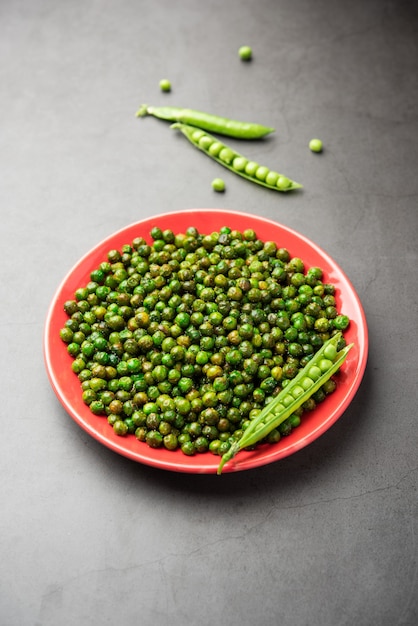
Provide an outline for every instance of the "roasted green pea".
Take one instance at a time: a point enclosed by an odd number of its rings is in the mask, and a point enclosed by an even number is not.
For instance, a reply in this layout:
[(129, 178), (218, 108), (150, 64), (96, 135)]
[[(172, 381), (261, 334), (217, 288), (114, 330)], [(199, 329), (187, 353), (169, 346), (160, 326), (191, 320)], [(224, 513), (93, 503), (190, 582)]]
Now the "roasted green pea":
[(128, 431), (128, 427), (126, 423), (124, 421), (120, 420), (116, 420), (113, 425), (113, 429), (116, 434), (120, 436), (122, 436), (127, 435)]
[(159, 431), (153, 430), (151, 430), (147, 432), (145, 439), (146, 443), (152, 448), (159, 448), (162, 446), (163, 442), (163, 437)]
[(350, 320), (349, 320), (348, 316), (342, 315), (337, 315), (333, 320), (333, 325), (336, 329), (341, 330), (345, 330), (348, 328)]

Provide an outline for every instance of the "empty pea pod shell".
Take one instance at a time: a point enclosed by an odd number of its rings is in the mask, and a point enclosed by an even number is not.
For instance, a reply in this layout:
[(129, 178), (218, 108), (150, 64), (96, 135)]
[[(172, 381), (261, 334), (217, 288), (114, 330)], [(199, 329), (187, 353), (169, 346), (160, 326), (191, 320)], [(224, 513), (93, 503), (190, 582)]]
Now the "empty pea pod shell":
[(186, 124), (219, 134), (241, 139), (259, 139), (273, 132), (276, 129), (255, 123), (244, 122), (223, 117), (187, 108), (169, 106), (157, 107), (150, 106), (143, 104), (136, 113), (136, 117), (142, 117), (148, 115), (161, 119), (173, 122), (178, 122)]
[(303, 186), (283, 175), (253, 161), (248, 159), (203, 130), (192, 126), (180, 123), (174, 123), (170, 128), (179, 129), (193, 145), (204, 152), (210, 157), (226, 168), (249, 181), (260, 185), (272, 190), (286, 192), (297, 189)]

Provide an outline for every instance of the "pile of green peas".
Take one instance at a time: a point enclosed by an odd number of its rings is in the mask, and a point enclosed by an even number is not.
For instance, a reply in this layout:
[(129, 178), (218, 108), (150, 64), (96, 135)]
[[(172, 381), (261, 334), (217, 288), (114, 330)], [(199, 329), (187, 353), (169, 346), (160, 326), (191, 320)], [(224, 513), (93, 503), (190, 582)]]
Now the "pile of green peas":
[[(291, 256), (288, 250), (271, 241), (261, 241), (252, 229), (240, 231), (225, 227), (208, 235), (200, 234), (194, 226), (179, 234), (155, 226), (151, 231), (151, 244), (140, 236), (118, 250), (110, 250), (105, 261), (90, 273), (90, 282), (75, 291), (74, 298), (63, 303), (68, 318), (59, 334), (72, 358), (72, 370), (80, 379), (82, 398), (94, 415), (104, 416), (118, 435), (133, 435), (153, 448), (180, 449), (187, 455), (208, 452), (223, 455), (240, 438), (250, 422), (272, 398), (280, 392), (308, 362), (329, 337), (349, 326), (349, 318), (338, 311), (334, 286), (323, 281), (323, 271), (317, 267), (306, 268), (302, 259)], [(269, 441), (274, 443), (298, 425), (303, 411), (312, 409), (335, 389), (335, 383), (331, 380), (305, 403), (298, 414), (292, 416)]]

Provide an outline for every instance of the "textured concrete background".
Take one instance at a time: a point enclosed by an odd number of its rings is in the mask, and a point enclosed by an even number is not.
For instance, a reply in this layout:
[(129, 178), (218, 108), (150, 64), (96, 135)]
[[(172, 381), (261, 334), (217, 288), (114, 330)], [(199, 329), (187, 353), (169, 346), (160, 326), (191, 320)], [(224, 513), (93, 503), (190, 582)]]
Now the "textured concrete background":
[[(172, 626), (222, 624), (226, 626), (412, 626), (418, 623), (417, 528), (417, 384), (418, 12), (414, 1), (198, 0), (0, 0), (0, 138), (1, 284), (0, 335), (2, 373), (0, 481), (0, 623), (5, 626), (62, 626), (104, 624)], [(48, 382), (42, 357), (42, 332), (48, 306), (59, 283), (75, 262), (101, 239), (132, 222), (161, 212), (212, 206), (262, 215), (294, 228), (324, 248), (346, 272), (362, 300), (369, 326), (370, 354), (364, 380), (351, 406), (324, 436), (289, 459), (255, 470), (218, 477), (175, 474), (136, 464), (109, 451), (81, 430), (61, 407)], [(177, 104), (274, 125), (278, 132), (267, 142), (250, 144), (245, 153), (262, 163), (272, 164), (305, 186), (302, 192), (284, 196), (247, 183), (200, 154), (159, 120), (134, 118), (140, 103)], [(241, 63), (236, 52), (243, 43), (253, 46), (253, 62)], [(315, 135), (324, 141), (325, 152), (313, 156), (306, 144)], [(221, 174), (228, 187), (224, 195), (213, 192), (209, 182)], [(161, 94), (157, 82), (165, 76), (174, 84), (172, 94)]]

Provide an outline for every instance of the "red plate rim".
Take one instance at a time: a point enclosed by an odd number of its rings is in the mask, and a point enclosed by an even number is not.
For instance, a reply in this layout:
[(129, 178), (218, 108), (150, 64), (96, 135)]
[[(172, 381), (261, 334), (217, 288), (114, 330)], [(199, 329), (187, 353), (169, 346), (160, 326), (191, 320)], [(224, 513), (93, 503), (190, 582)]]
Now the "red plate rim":
[(109, 250), (130, 243), (138, 235), (150, 241), (149, 232), (154, 225), (181, 233), (189, 226), (195, 226), (201, 233), (210, 233), (224, 226), (239, 230), (253, 228), (261, 240), (275, 240), (280, 246), (288, 248), (291, 256), (300, 256), (307, 266), (320, 266), (324, 272), (324, 281), (333, 283), (337, 290), (337, 303), (340, 310), (350, 317), (351, 323), (345, 334), (347, 343), (355, 343), (338, 375), (339, 384), (336, 391), (310, 413), (305, 414), (299, 427), (276, 444), (262, 446), (251, 452), (243, 451), (224, 467), (223, 473), (247, 470), (278, 461), (302, 449), (325, 433), (341, 416), (354, 398), (363, 377), (368, 357), (368, 329), (362, 305), (358, 296), (346, 274), (328, 254), (308, 238), (294, 230), (275, 221), (248, 213), (219, 209), (190, 209), (181, 211), (162, 213), (131, 224), (106, 237), (79, 260), (67, 274), (56, 291), (49, 306), (44, 327), (43, 348), (45, 365), (50, 383), (61, 404), (78, 425), (99, 442), (113, 451), (134, 461), (169, 471), (200, 474), (215, 474), (221, 458), (210, 453), (186, 456), (179, 450), (154, 449), (139, 441), (132, 435), (121, 437), (115, 434), (105, 418), (93, 415), (88, 407), (82, 402), (79, 381), (71, 369), (72, 360), (59, 336), (59, 331), (67, 318), (63, 310), (63, 302), (73, 297), (75, 289), (88, 282), (90, 273), (105, 257)]

